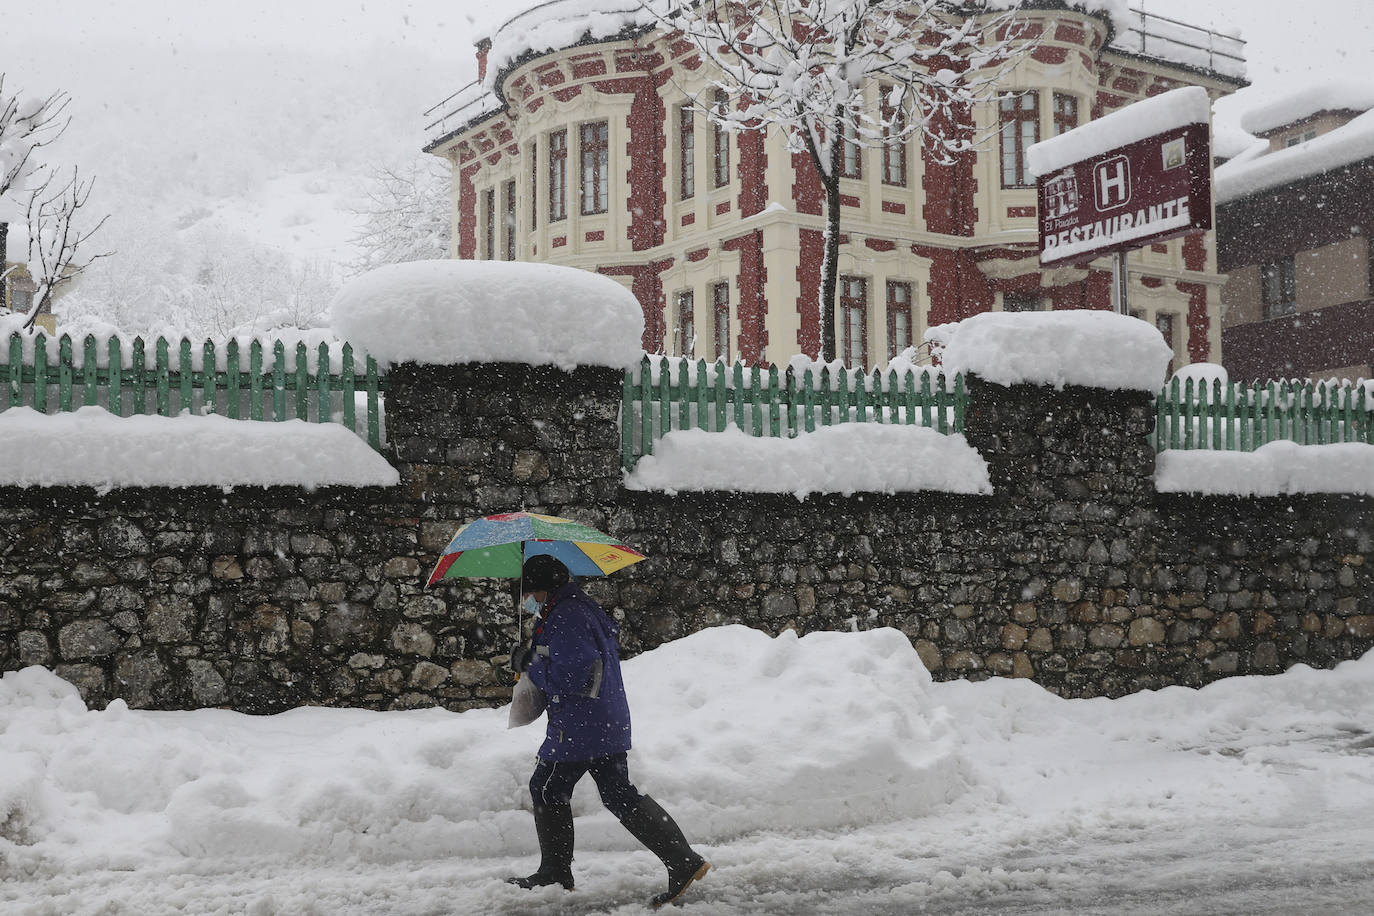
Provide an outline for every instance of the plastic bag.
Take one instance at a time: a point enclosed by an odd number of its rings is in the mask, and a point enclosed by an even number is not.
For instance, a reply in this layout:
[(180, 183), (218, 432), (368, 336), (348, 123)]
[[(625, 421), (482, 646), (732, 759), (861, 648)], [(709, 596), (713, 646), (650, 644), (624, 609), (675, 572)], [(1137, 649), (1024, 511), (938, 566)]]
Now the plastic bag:
[(525, 726), (539, 718), (545, 711), (548, 699), (542, 689), (535, 685), (531, 678), (526, 675), (520, 677), (513, 690), (512, 701), (509, 710), (508, 729)]

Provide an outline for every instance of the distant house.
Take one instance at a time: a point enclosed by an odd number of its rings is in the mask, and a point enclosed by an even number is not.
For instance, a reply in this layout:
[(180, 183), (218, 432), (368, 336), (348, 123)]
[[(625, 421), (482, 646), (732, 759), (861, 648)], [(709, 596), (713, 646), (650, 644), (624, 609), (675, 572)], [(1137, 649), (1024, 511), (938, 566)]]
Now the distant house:
[[(700, 107), (713, 98), (712, 76), (680, 37), (658, 31), (627, 0), (524, 0), (478, 49), (480, 79), (433, 108), (426, 150), (449, 161), (453, 178), (453, 257), (561, 263), (611, 275), (633, 290), (645, 313), (644, 347), (651, 352), (778, 364), (818, 350), (823, 221), (820, 185), (805, 154), (791, 154), (780, 136), (718, 130)], [(986, 311), (1110, 307), (1110, 260), (1048, 270), (1038, 268), (1035, 186), (1025, 166), (1025, 147), (1141, 100), (1181, 86), (1204, 86), (1214, 100), (1246, 84), (1241, 41), (1139, 11), (1110, 13), (1099, 3), (1038, 1), (1025, 14), (1038, 44), (992, 100), (973, 113), (981, 133), (991, 138), (944, 164), (915, 140), (875, 149), (847, 146), (842, 179), (843, 234), (836, 315), (838, 356), (850, 365), (879, 365), (920, 339), (928, 327)], [(1181, 363), (1218, 360), (1222, 284), (1210, 231), (1131, 253), (1131, 306), (1164, 333)], [(878, 79), (865, 90), (875, 109), (882, 103), (884, 84)], [(955, 7), (958, 15), (978, 15), (976, 3)]]
[(1374, 233), (1374, 86), (1326, 86), (1298, 93), (1244, 115), (1241, 127), (1263, 140), (1216, 169), (1216, 186), (1219, 269), (1230, 276), (1223, 290), (1223, 361), (1232, 379), (1369, 377), (1374, 359), (1374, 281), (1369, 237)]

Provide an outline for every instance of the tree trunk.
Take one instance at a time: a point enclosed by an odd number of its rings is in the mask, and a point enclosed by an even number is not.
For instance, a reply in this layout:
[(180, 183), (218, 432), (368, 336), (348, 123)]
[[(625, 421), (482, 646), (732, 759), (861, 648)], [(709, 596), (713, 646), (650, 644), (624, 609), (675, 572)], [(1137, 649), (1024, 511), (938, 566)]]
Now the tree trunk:
[(821, 342), (820, 361), (827, 362), (837, 358), (836, 309), (838, 270), (838, 260), (840, 244), (840, 195), (839, 178), (836, 174), (829, 178), (822, 177), (826, 204), (824, 239), (824, 253), (818, 306), (820, 310)]
[(825, 215), (824, 254), (819, 301), (821, 336), (820, 361), (826, 362), (837, 358), (835, 315), (836, 307), (841, 214), (840, 179), (844, 146), (841, 117), (837, 114), (829, 126), (831, 140), (828, 151), (828, 168), (817, 167), (825, 193)]

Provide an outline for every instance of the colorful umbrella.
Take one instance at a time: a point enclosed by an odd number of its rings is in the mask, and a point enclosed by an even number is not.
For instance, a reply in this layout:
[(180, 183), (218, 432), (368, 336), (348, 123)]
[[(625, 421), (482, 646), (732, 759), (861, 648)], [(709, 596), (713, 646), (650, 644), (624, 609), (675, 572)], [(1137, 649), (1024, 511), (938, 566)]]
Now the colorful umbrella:
[(571, 575), (581, 577), (603, 576), (645, 559), (643, 555), (595, 529), (560, 517), (534, 514), (521, 511), (488, 516), (472, 521), (459, 529), (441, 555), (427, 582), (427, 588), (444, 579), (482, 577), (519, 578), (525, 559), (546, 553), (562, 561)]

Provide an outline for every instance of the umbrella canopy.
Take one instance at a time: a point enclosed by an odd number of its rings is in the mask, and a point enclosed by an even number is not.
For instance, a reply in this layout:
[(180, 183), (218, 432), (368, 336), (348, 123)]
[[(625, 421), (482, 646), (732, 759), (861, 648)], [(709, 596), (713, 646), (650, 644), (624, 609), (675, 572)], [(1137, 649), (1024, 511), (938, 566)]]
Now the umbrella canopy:
[(548, 554), (563, 562), (572, 576), (591, 577), (607, 575), (646, 558), (641, 553), (621, 544), (614, 538), (588, 526), (559, 517), (521, 512), (514, 512), (482, 517), (462, 526), (442, 553), (427, 582), (427, 587), (445, 579), (482, 577), (519, 578), (525, 560), (535, 555)]

